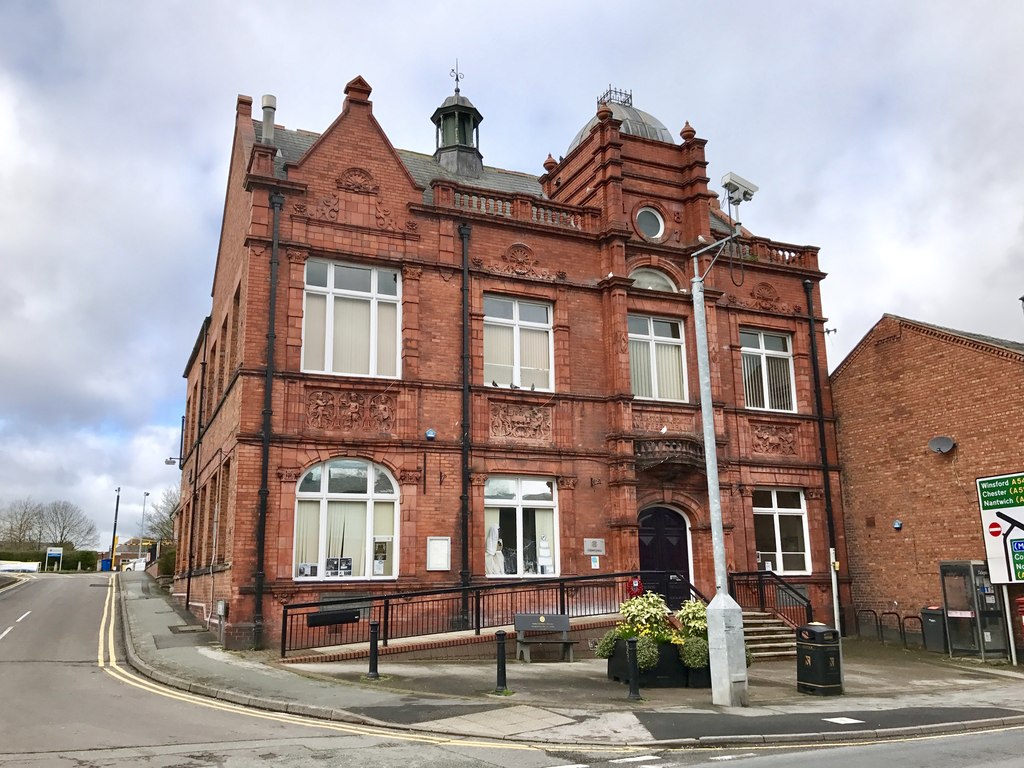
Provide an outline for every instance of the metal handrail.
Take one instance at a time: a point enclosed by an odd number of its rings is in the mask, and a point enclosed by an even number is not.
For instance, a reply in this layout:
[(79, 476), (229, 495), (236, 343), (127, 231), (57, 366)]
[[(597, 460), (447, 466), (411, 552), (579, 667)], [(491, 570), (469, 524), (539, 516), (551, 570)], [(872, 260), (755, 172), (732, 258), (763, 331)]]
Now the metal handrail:
[[(289, 651), (367, 642), (369, 621), (379, 621), (379, 640), (385, 647), (390, 639), (471, 630), (478, 635), (487, 627), (512, 625), (515, 612), (561, 613), (574, 618), (618, 613), (630, 579), (639, 577), (646, 589), (663, 595), (672, 608), (683, 599), (696, 598), (706, 603), (707, 599), (682, 573), (667, 571), (634, 571), (607, 574), (493, 582), (469, 586), (376, 595), (340, 594), (327, 600), (290, 604), (282, 607), (281, 657)], [(323, 612), (336, 612), (339, 617), (351, 614), (358, 609), (358, 621), (334, 624), (318, 620), (311, 622), (306, 617)]]
[(793, 627), (813, 622), (813, 610), (810, 600), (773, 571), (756, 571), (752, 572), (737, 572), (729, 575), (729, 589), (732, 596), (742, 607), (755, 608), (763, 612), (771, 612), (783, 619), (787, 623)]

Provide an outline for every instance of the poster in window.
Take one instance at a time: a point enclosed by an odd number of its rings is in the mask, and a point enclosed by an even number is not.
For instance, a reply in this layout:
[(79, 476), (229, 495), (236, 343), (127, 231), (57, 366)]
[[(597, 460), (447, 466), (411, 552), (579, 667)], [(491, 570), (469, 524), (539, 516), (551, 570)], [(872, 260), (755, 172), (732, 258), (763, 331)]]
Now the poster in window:
[(348, 557), (338, 558), (339, 562), (339, 576), (352, 576), (352, 558)]
[(325, 572), (327, 577), (336, 577), (340, 575), (340, 569), (339, 560), (341, 559), (336, 557), (332, 558), (326, 558), (326, 567)]
[(374, 560), (385, 560), (387, 557), (387, 541), (376, 541), (374, 544)]

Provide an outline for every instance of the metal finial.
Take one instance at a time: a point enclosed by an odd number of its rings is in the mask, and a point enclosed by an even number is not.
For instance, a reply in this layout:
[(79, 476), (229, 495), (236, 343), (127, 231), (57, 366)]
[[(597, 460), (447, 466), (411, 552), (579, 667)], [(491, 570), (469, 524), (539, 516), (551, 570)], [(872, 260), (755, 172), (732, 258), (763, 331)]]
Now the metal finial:
[(455, 93), (458, 94), (460, 93), (459, 84), (460, 80), (464, 79), (465, 76), (459, 70), (458, 60), (457, 58), (455, 68), (451, 70), (450, 75), (452, 77), (455, 79)]

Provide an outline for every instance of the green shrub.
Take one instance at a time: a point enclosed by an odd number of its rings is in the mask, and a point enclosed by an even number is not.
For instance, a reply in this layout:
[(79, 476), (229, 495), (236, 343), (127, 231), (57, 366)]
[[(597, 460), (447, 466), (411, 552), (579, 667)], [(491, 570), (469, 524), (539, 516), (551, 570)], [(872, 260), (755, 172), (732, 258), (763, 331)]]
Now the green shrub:
[(701, 668), (709, 666), (710, 661), (709, 654), (709, 647), (707, 639), (697, 636), (687, 638), (683, 644), (679, 648), (680, 657), (684, 665), (690, 668)]
[(635, 636), (637, 640), (636, 648), (638, 668), (642, 671), (653, 668), (657, 664), (659, 656), (659, 642), (649, 635), (623, 635), (624, 628), (621, 624), (609, 630), (598, 642), (594, 651), (598, 658), (609, 658), (614, 654), (617, 643), (620, 639), (624, 642)]
[(172, 576), (174, 573), (176, 554), (176, 549), (173, 547), (164, 547), (161, 552), (158, 563), (158, 576)]

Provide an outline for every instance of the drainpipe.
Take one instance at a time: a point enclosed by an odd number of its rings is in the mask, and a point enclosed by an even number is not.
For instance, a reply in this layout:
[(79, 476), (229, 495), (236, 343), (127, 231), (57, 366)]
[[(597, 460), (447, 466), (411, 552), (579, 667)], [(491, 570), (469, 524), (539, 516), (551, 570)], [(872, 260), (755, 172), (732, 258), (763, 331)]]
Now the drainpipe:
[[(462, 246), (462, 406), (460, 524), (461, 534), (461, 559), (460, 582), (462, 587), (467, 588), (470, 584), (469, 541), (469, 517), (470, 459), (471, 443), (470, 420), (470, 307), (469, 240), (472, 228), (466, 223), (459, 225), (458, 230)], [(468, 627), (469, 609), (469, 600), (468, 591), (464, 589), (462, 597), (462, 610), (463, 626)]]
[(190, 612), (191, 582), (194, 565), (194, 546), (196, 510), (198, 500), (197, 487), (199, 476), (202, 440), (205, 432), (204, 423), (204, 406), (205, 394), (208, 336), (211, 319), (208, 315), (204, 321), (202, 332), (203, 336), (203, 351), (200, 366), (200, 376), (197, 411), (197, 425), (194, 460), (192, 472), (192, 490), (190, 508), (188, 549), (188, 558), (186, 580), (185, 609)]
[(813, 298), (813, 281), (809, 279), (803, 281), (806, 296), (811, 349), (811, 356), (821, 465), (823, 480), (824, 500), (828, 534), (830, 559), (829, 566), (834, 596), (834, 618), (836, 631), (840, 630), (840, 604), (836, 570), (837, 564), (835, 527), (833, 513), (830, 472), (826, 439), (825, 417), (823, 407), (820, 373), (817, 347), (815, 314)]
[(257, 561), (254, 577), (254, 649), (262, 648), (263, 622), (263, 607), (266, 522), (269, 491), (269, 457), (272, 427), (272, 388), (274, 372), (274, 362), (276, 299), (279, 257), (280, 217), (285, 199), (280, 192), (275, 191), (269, 196), (273, 214), (268, 315), (267, 346), (262, 431), (261, 462), (261, 479), (256, 536)]

